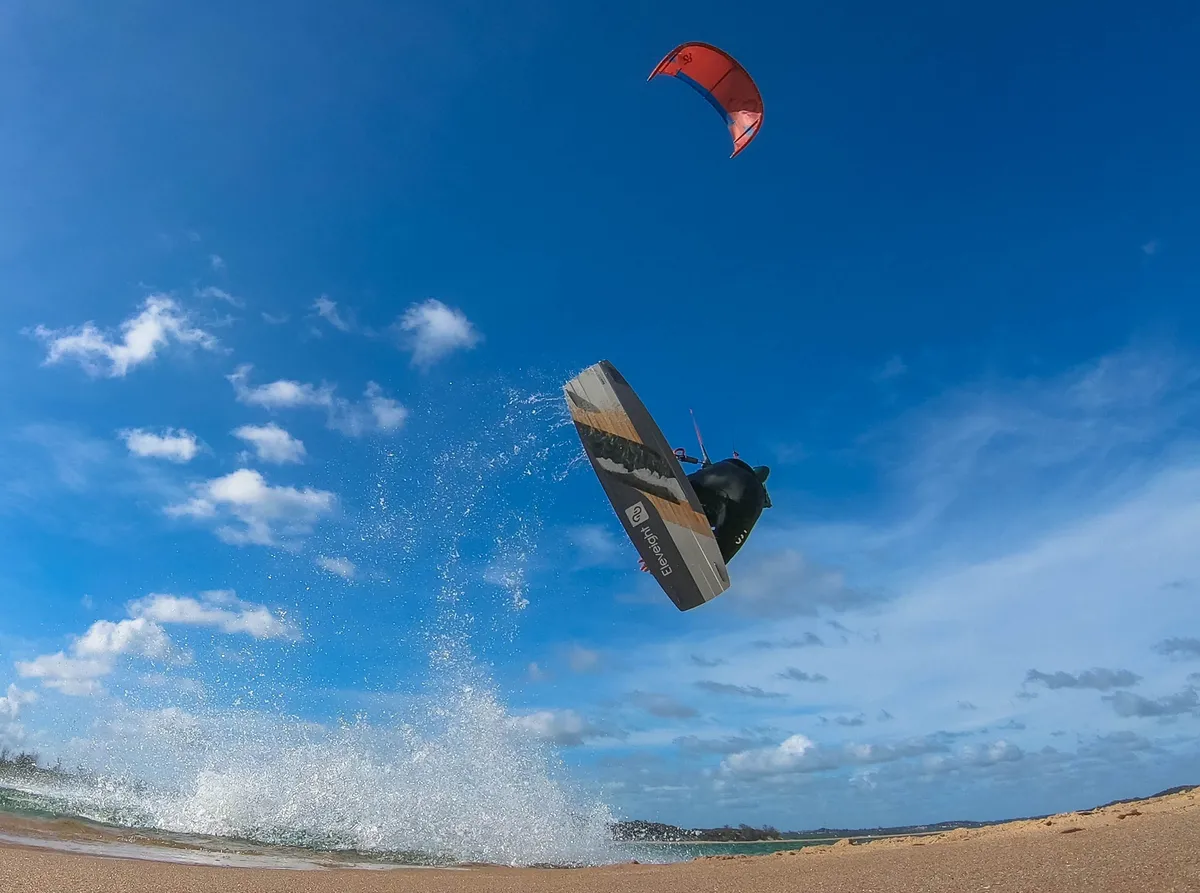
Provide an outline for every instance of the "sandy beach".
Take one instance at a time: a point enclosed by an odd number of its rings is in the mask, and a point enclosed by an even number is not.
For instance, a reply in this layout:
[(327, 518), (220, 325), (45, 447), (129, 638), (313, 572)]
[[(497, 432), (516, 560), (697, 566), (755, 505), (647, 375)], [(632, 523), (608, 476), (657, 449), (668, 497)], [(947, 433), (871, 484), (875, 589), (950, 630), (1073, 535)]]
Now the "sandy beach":
[[(1193, 893), (1200, 890), (1200, 791), (1193, 791), (1083, 812), (920, 838), (898, 838), (853, 846), (847, 842), (766, 856), (716, 856), (674, 865), (620, 865), (582, 869), (517, 869), (477, 866), (465, 869), (305, 870), (194, 866), (166, 862), (65, 853), (32, 846), (0, 846), (0, 890), (10, 893), (79, 893), (94, 891), (174, 893), (220, 891), (299, 893), (405, 891), (436, 893), (546, 891), (662, 891), (668, 893), (819, 891), (823, 893), (961, 893), (965, 891), (1087, 893)], [(0, 827), (10, 834), (23, 829)]]

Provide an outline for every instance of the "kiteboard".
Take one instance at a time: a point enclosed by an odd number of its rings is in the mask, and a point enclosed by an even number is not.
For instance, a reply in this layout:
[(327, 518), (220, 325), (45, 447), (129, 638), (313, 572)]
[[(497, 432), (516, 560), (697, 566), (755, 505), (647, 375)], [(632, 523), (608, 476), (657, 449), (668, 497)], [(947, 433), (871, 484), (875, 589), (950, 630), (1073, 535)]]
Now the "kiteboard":
[(672, 448), (632, 388), (611, 363), (603, 360), (580, 373), (564, 386), (567, 405), (591, 465), (628, 535), (653, 577), (680, 611), (687, 611), (711, 600), (729, 588), (728, 573), (706, 515)]

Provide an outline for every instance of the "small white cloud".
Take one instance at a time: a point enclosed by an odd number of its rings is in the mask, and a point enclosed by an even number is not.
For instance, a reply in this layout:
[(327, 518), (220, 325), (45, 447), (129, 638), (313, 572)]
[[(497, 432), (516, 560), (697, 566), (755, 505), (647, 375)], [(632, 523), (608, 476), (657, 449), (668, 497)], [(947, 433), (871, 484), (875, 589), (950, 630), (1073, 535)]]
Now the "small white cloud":
[(6, 695), (0, 698), (0, 717), (6, 717), (10, 720), (15, 720), (18, 716), (22, 707), (36, 701), (38, 695), (34, 692), (21, 690), (14, 684), (10, 684)]
[(875, 381), (882, 382), (897, 378), (903, 375), (908, 371), (908, 367), (898, 355), (893, 355), (876, 373), (874, 377)]
[(842, 572), (818, 565), (792, 547), (779, 550), (753, 553), (743, 560), (739, 581), (739, 598), (735, 604), (739, 611), (760, 616), (780, 618), (791, 615), (816, 615), (823, 609), (834, 611), (848, 611), (872, 605), (883, 599), (881, 595), (848, 584)]
[(196, 291), (198, 297), (222, 301), (227, 303), (236, 308), (244, 308), (245, 304), (244, 300), (220, 288), (214, 287), (207, 287)]
[(628, 696), (630, 703), (642, 710), (656, 717), (670, 719), (686, 719), (698, 716), (698, 711), (668, 695), (659, 693), (638, 691), (633, 691)]
[(92, 487), (100, 477), (110, 472), (111, 447), (109, 443), (81, 435), (73, 428), (59, 425), (31, 424), (20, 428), (15, 432), (15, 438), (38, 447), (40, 458), (53, 467), (58, 481), (69, 490), (83, 491)]
[(573, 646), (568, 655), (568, 662), (572, 671), (579, 673), (589, 672), (598, 668), (600, 661), (600, 656), (599, 652), (578, 646)]
[(336, 303), (325, 296), (321, 296), (313, 303), (313, 310), (335, 328), (344, 332), (351, 332), (354, 327), (353, 323), (339, 314)]
[(786, 739), (777, 746), (744, 751), (729, 755), (723, 763), (722, 767), (726, 772), (738, 774), (773, 775), (804, 768), (817, 751), (817, 745), (804, 734), (795, 734)]
[(334, 387), (325, 383), (320, 386), (283, 379), (259, 386), (249, 386), (247, 382), (252, 366), (245, 364), (240, 366), (228, 378), (234, 387), (237, 400), (243, 403), (273, 410), (302, 407), (312, 407), (329, 408), (334, 404)]
[(114, 622), (103, 620), (95, 622), (84, 635), (75, 642), (73, 649), (76, 656), (84, 658), (102, 658), (124, 654), (132, 654), (154, 659), (165, 659), (171, 652), (171, 644), (164, 630), (154, 620), (142, 617)]
[(549, 678), (548, 674), (543, 670), (537, 662), (532, 662), (528, 665), (526, 675), (529, 682), (540, 682)]
[(299, 489), (291, 487), (270, 485), (258, 471), (240, 469), (227, 475), (196, 486), (199, 494), (188, 502), (168, 507), (166, 511), (169, 516), (224, 521), (235, 519), (241, 526), (222, 523), (215, 530), (217, 536), (228, 544), (278, 546), (285, 539), (309, 534), (321, 517), (332, 512), (336, 506), (336, 497), (332, 492), (309, 488)]
[(196, 436), (187, 430), (169, 428), (159, 434), (138, 428), (122, 430), (119, 434), (130, 452), (138, 457), (162, 459), (180, 464), (189, 462), (196, 456), (199, 448)]
[(264, 605), (243, 601), (232, 590), (218, 590), (201, 593), (199, 599), (169, 594), (152, 593), (144, 598), (130, 603), (128, 612), (136, 618), (160, 623), (212, 627), (228, 634), (246, 634), (258, 639), (297, 638), (299, 634), (294, 624), (281, 615), (272, 612)]
[(281, 325), (289, 321), (290, 317), (288, 314), (271, 314), (263, 311), (261, 314), (263, 321), (270, 325)]
[(517, 717), (512, 720), (515, 726), (540, 738), (562, 746), (572, 747), (581, 745), (590, 740), (609, 737), (619, 737), (613, 732), (585, 719), (572, 710), (544, 710)]
[(15, 665), (18, 673), (23, 678), (32, 678), (40, 680), (43, 686), (55, 689), (72, 696), (83, 696), (101, 693), (102, 689), (99, 679), (112, 671), (111, 658), (74, 658), (61, 651), (54, 654), (38, 656), (31, 661), (17, 661)]
[(1169, 717), (1187, 713), (1195, 713), (1200, 707), (1200, 694), (1195, 687), (1188, 686), (1177, 693), (1154, 699), (1145, 697), (1126, 691), (1118, 691), (1111, 695), (1107, 695), (1102, 698), (1109, 702), (1118, 716), (1125, 717)]
[(582, 525), (570, 529), (568, 537), (577, 550), (578, 558), (578, 567), (583, 568), (599, 566), (612, 563), (618, 559), (623, 548), (608, 528), (598, 525)]
[(404, 347), (412, 352), (414, 366), (427, 367), (454, 350), (474, 348), (482, 340), (482, 336), (461, 311), (450, 307), (435, 299), (430, 299), (422, 303), (412, 305), (395, 324)]
[(274, 423), (261, 426), (246, 425), (235, 429), (232, 433), (237, 437), (249, 443), (254, 449), (259, 460), (278, 464), (303, 462), (307, 451), (302, 442)]
[(119, 658), (126, 656), (181, 664), (191, 661), (191, 653), (175, 648), (163, 626), (174, 624), (212, 627), (228, 634), (247, 634), (259, 639), (300, 637), (297, 628), (281, 614), (272, 613), (264, 606), (242, 601), (231, 590), (201, 593), (200, 599), (156, 593), (128, 604), (130, 618), (118, 621), (101, 620), (93, 623), (83, 635), (75, 638), (69, 650), (39, 656), (29, 661), (16, 661), (16, 668), (20, 677), (38, 679), (43, 686), (74, 696), (98, 695), (104, 692), (101, 680), (113, 672)]
[(98, 695), (104, 691), (100, 680), (112, 672), (117, 658), (126, 655), (156, 660), (184, 661), (191, 656), (176, 651), (162, 627), (151, 618), (135, 618), (116, 622), (104, 620), (94, 622), (83, 635), (75, 639), (68, 653), (62, 651), (37, 657), (30, 661), (16, 661), (16, 669), (21, 677), (39, 679), (42, 685), (72, 696)]
[(219, 255), (214, 253), (209, 256), (210, 264), (213, 270), (220, 272), (226, 270), (227, 266), (223, 258)]
[(315, 408), (325, 410), (327, 418), (327, 427), (351, 436), (359, 436), (371, 432), (392, 432), (401, 427), (409, 412), (397, 401), (385, 395), (381, 387), (370, 381), (359, 404), (335, 395), (335, 386), (325, 383), (318, 385), (283, 379), (263, 385), (252, 386), (247, 383), (252, 366), (243, 364), (229, 377), (238, 400), (243, 403), (262, 407), (273, 411), (295, 408)]
[(926, 771), (951, 771), (966, 766), (976, 766), (1015, 761), (1024, 757), (1021, 749), (1004, 741), (963, 747), (958, 753), (951, 754), (947, 735), (938, 733), (887, 743), (866, 744), (848, 743), (835, 747), (821, 747), (802, 734), (793, 735), (776, 746), (749, 749), (729, 755), (722, 762), (720, 772), (727, 776), (775, 776), (793, 773), (821, 772), (846, 767), (862, 767), (921, 758)]
[(408, 410), (397, 401), (384, 395), (380, 386), (374, 382), (369, 382), (364, 396), (369, 410), (377, 428), (382, 431), (393, 431), (399, 429), (408, 417)]
[(323, 569), (333, 574), (348, 580), (354, 579), (357, 569), (355, 564), (348, 559), (339, 557), (318, 556), (316, 563)]
[(89, 375), (106, 375), (110, 377), (124, 377), (131, 369), (153, 360), (160, 350), (172, 342), (214, 350), (218, 345), (217, 339), (199, 327), (192, 325), (188, 317), (174, 300), (164, 295), (152, 295), (143, 303), (141, 312), (122, 323), (120, 340), (116, 340), (89, 321), (80, 327), (53, 330), (39, 325), (31, 333), (48, 344), (45, 364), (55, 364), (67, 358), (75, 359)]

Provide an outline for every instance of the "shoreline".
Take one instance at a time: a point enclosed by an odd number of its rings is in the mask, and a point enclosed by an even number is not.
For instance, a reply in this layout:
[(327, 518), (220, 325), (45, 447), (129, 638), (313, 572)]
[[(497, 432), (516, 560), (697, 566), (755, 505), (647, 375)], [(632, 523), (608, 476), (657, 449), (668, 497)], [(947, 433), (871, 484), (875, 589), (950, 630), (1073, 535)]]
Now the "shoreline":
[(735, 891), (776, 892), (818, 888), (824, 893), (956, 893), (987, 888), (990, 893), (1025, 893), (1037, 889), (1062, 893), (1173, 893), (1200, 888), (1200, 791), (1192, 791), (1041, 818), (931, 834), (872, 840), (869, 845), (852, 845), (846, 837), (833, 844), (812, 845), (765, 855), (715, 854), (675, 864), (640, 865), (635, 862), (587, 868), (561, 869), (463, 865), (411, 871), (399, 866), (370, 870), (354, 867), (239, 867), (152, 861), (125, 856), (72, 853), (47, 848), (45, 838), (35, 846), (11, 841), (14, 824), (38, 826), (37, 821), (0, 819), (0, 861), (0, 888), (7, 893), (78, 893), (100, 891), (131, 893), (208, 893), (241, 890), (269, 893), (476, 893), (597, 893), (635, 889), (655, 893), (699, 893)]

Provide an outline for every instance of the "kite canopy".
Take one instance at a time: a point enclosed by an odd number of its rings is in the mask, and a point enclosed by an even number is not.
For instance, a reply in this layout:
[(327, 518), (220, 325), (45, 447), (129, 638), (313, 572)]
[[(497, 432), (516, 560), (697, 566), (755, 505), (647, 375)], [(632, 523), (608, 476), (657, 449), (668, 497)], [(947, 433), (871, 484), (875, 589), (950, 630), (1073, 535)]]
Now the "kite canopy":
[(733, 141), (734, 149), (731, 157), (738, 155), (757, 135), (761, 127), (764, 109), (761, 94), (747, 71), (727, 53), (714, 46), (703, 43), (685, 43), (676, 48), (663, 59), (651, 74), (649, 81), (660, 75), (672, 76), (687, 83), (703, 96), (725, 119)]

